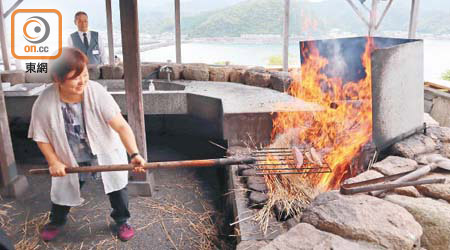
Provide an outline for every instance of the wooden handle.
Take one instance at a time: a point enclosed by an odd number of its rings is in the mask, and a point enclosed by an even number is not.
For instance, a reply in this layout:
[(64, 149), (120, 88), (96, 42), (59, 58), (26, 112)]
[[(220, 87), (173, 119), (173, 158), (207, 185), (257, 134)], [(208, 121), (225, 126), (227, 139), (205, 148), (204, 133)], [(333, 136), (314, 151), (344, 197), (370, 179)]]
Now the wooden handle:
[[(255, 163), (255, 159), (251, 157), (232, 157), (228, 158), (213, 159), (197, 160), (176, 161), (158, 162), (154, 162), (146, 163), (143, 168), (146, 169), (170, 169), (188, 167), (205, 167), (220, 166), (242, 164), (250, 164)], [(65, 169), (66, 173), (94, 172), (114, 171), (118, 171), (133, 170), (135, 166), (131, 164), (123, 164), (121, 165), (111, 165), (93, 166), (73, 167), (69, 167)], [(44, 174), (50, 174), (49, 169), (48, 168), (44, 169), (33, 169), (29, 170), (29, 174), (35, 175)]]

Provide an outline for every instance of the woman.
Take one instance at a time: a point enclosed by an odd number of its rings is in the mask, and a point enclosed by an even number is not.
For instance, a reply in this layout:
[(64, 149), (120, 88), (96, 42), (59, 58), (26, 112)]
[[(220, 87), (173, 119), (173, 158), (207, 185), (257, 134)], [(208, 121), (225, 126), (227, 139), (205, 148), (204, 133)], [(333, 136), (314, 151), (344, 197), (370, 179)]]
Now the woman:
[[(66, 174), (65, 167), (80, 167), (90, 165), (127, 164), (127, 151), (130, 156), (131, 163), (136, 165), (133, 171), (143, 172), (144, 158), (139, 154), (134, 135), (130, 127), (121, 114), (120, 108), (109, 93), (99, 83), (89, 80), (87, 65), (88, 59), (80, 50), (73, 48), (63, 48), (61, 56), (51, 64), (50, 71), (54, 84), (43, 91), (33, 105), (28, 137), (37, 142), (39, 148), (48, 162), (50, 174), (52, 175), (51, 196), (51, 207), (50, 222), (42, 229), (41, 238), (46, 241), (53, 240), (60, 232), (62, 226), (66, 223), (68, 214), (71, 207), (81, 205), (84, 201), (80, 196), (80, 189), (86, 180), (96, 177), (91, 174)], [(130, 217), (127, 192), (128, 174), (126, 170), (116, 172), (102, 172), (101, 176), (105, 192), (109, 197), (112, 209), (111, 215), (118, 227), (118, 238), (124, 241), (131, 239), (134, 235), (134, 231), (127, 221)]]

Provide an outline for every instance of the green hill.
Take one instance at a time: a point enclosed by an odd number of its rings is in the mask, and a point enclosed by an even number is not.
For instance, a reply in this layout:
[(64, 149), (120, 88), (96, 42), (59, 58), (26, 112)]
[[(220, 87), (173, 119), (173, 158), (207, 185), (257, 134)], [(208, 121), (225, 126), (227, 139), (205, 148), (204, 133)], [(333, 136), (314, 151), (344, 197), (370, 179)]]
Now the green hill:
[[(210, 37), (233, 36), (239, 36), (242, 34), (281, 34), (282, 30), (283, 12), (283, 1), (277, 0), (249, 0), (224, 9), (199, 14), (195, 16), (185, 17), (182, 18), (182, 32), (192, 37)], [(304, 2), (297, 0), (291, 2), (291, 33), (298, 33), (301, 31), (300, 18), (307, 18), (311, 19), (314, 14), (310, 9), (310, 3), (302, 5), (299, 3)], [(169, 22), (163, 27), (161, 27), (161, 32), (169, 32), (173, 30), (173, 22)], [(319, 26), (317, 30), (322, 29), (325, 24), (319, 20)]]
[[(246, 0), (221, 9), (205, 12), (200, 12), (194, 15), (192, 11), (185, 13), (181, 11), (182, 15), (181, 24), (182, 33), (191, 37), (212, 37), (239, 36), (243, 34), (282, 34), (283, 8), (284, 0)], [(319, 2), (312, 2), (305, 0), (291, 0), (290, 33), (297, 35), (315, 36), (327, 34), (331, 31), (342, 31), (363, 34), (367, 33), (367, 28), (356, 15), (345, 0), (331, 0)], [(418, 32), (424, 32), (436, 34), (450, 34), (450, 9), (444, 6), (450, 6), (450, 2), (444, 3), (437, 0), (428, 0), (421, 5), (419, 15)], [(395, 1), (379, 29), (383, 31), (407, 31), (409, 22), (409, 15), (410, 1)], [(173, 16), (154, 15), (146, 12), (144, 16), (140, 14), (142, 30), (148, 33), (160, 34), (166, 32), (173, 32), (174, 27)], [(379, 8), (379, 14), (383, 11), (382, 4)]]

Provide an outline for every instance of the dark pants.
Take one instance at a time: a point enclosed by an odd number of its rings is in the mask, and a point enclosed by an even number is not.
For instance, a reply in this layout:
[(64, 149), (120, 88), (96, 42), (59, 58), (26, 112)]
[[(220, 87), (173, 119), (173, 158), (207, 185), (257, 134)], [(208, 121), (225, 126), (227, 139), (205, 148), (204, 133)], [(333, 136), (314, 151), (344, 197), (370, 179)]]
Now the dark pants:
[[(118, 226), (119, 226), (127, 222), (130, 217), (130, 213), (128, 209), (128, 196), (127, 187), (123, 188), (123, 189), (109, 193), (108, 194), (111, 206), (113, 210), (110, 215), (114, 220)], [(64, 225), (67, 221), (67, 216), (69, 212), (71, 207), (69, 206), (60, 205), (52, 203), (50, 218), (50, 224), (56, 226), (60, 226)], [(80, 190), (85, 182), (80, 180)]]

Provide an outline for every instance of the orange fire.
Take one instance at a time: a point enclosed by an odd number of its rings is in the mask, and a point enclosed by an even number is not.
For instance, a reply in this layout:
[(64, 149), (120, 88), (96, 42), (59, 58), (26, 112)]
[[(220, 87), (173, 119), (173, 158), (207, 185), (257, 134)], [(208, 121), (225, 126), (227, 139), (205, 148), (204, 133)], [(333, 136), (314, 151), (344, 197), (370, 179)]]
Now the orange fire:
[(360, 151), (362, 146), (371, 139), (372, 127), (371, 75), (371, 52), (373, 48), (373, 39), (368, 37), (364, 53), (361, 57), (362, 64), (365, 69), (366, 77), (358, 82), (348, 82), (344, 84), (340, 78), (330, 78), (320, 71), (328, 64), (328, 60), (320, 56), (318, 49), (314, 46), (308, 46), (309, 52), (306, 47), (301, 49), (306, 62), (301, 67), (301, 81), (299, 73), (294, 74), (294, 82), (288, 90), (289, 94), (303, 100), (320, 104), (326, 110), (318, 112), (282, 112), (277, 114), (273, 122), (272, 139), (291, 128), (306, 127), (306, 129), (300, 129), (298, 133), (299, 141), (315, 148), (320, 152), (325, 163), (331, 168), (332, 172), (325, 174), (312, 174), (307, 176), (312, 184), (323, 191), (338, 188), (341, 181), (350, 174), (348, 168), (352, 160)]

